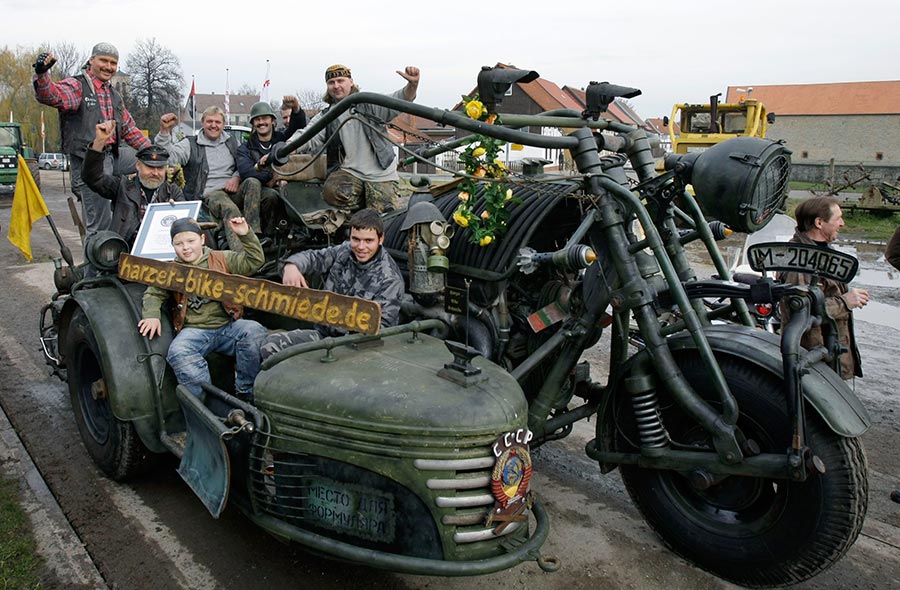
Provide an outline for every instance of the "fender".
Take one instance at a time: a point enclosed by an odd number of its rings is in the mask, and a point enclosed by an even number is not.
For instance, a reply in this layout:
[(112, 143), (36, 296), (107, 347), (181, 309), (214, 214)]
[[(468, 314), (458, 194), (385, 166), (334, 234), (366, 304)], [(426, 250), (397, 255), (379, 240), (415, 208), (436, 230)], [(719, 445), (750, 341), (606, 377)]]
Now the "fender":
[[(823, 361), (810, 367), (810, 372), (802, 377), (801, 385), (804, 397), (809, 407), (813, 408), (828, 426), (838, 435), (851, 438), (861, 436), (870, 426), (871, 418), (861, 402), (843, 380)], [(729, 355), (745, 360), (783, 380), (783, 368), (779, 337), (762, 330), (734, 324), (721, 324), (705, 326), (704, 332), (716, 356)], [(630, 366), (649, 353), (642, 351), (629, 360), (618, 381), (610, 384), (610, 393), (606, 395), (598, 410), (597, 445), (605, 449), (611, 449), (615, 430), (611, 400), (618, 389), (622, 387), (622, 379), (630, 373)], [(685, 332), (668, 338), (669, 348), (673, 351), (697, 348), (689, 334)], [(611, 469), (614, 465), (609, 465), (604, 470)]]
[(78, 307), (82, 309), (92, 329), (98, 345), (110, 406), (114, 416), (121, 421), (132, 422), (142, 442), (153, 452), (167, 452), (160, 440), (161, 425), (156, 404), (163, 403), (162, 414), (167, 422), (183, 420), (174, 392), (176, 380), (164, 359), (173, 335), (170, 319), (164, 317), (162, 335), (151, 341), (140, 335), (137, 326), (140, 316), (141, 303), (144, 286), (132, 283), (123, 283), (114, 277), (97, 287), (76, 290), (64, 305), (60, 322), (59, 339), (63, 351), (68, 338), (68, 328), (72, 315)]

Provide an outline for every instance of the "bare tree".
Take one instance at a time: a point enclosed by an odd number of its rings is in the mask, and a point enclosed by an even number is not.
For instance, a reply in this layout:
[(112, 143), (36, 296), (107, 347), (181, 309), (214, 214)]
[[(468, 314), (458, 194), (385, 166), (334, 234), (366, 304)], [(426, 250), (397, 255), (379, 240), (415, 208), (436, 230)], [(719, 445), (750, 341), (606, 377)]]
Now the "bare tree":
[(88, 60), (87, 53), (80, 51), (73, 42), (64, 41), (52, 44), (50, 50), (57, 60), (57, 63), (55, 67), (57, 76), (61, 79), (75, 75), (79, 73), (82, 67)]
[(150, 130), (151, 134), (157, 130), (160, 115), (172, 111), (177, 112), (181, 105), (184, 80), (179, 59), (169, 49), (162, 46), (154, 38), (138, 41), (133, 52), (126, 59), (126, 71), (131, 77), (131, 90), (126, 102), (139, 127)]
[(255, 96), (259, 95), (259, 89), (255, 88), (248, 84), (244, 82), (238, 89), (234, 94), (241, 95), (246, 95)]
[(328, 105), (323, 101), (324, 91), (320, 91), (308, 89), (295, 92), (299, 102), (304, 111), (308, 114), (314, 113), (322, 110)]
[(40, 128), (41, 111), (45, 112), (45, 122), (47, 134), (46, 143), (48, 149), (52, 150), (59, 145), (59, 129), (56, 109), (44, 107), (36, 101), (32, 84), (33, 64), (37, 55), (46, 49), (36, 50), (29, 47), (18, 46), (14, 50), (2, 45), (0, 49), (0, 114), (5, 122), (11, 114), (14, 121), (21, 123), (25, 143), (38, 149), (41, 147)]

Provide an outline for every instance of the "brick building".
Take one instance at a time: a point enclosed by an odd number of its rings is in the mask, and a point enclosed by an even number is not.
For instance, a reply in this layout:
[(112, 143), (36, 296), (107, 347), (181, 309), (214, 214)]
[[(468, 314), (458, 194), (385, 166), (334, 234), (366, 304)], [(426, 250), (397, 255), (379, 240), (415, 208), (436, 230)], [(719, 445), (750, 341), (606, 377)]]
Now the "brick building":
[[(752, 85), (752, 98), (760, 100), (769, 112), (776, 115), (775, 123), (768, 127), (767, 138), (783, 139), (792, 151), (793, 180), (820, 182), (832, 176), (840, 179), (846, 171), (852, 177), (858, 176), (858, 166), (862, 164), (874, 182), (884, 181), (893, 182), (900, 173), (900, 81), (878, 81), (817, 84), (777, 85)], [(728, 86), (726, 102), (736, 102), (749, 85)]]

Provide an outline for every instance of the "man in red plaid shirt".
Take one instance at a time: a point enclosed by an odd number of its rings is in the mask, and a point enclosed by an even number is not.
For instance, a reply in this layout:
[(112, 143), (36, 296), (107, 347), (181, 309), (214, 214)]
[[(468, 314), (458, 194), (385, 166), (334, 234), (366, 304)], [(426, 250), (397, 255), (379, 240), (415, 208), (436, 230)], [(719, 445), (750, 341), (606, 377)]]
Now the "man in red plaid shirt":
[(94, 138), (96, 125), (108, 120), (116, 120), (116, 131), (109, 139), (105, 147), (104, 172), (111, 175), (129, 172), (119, 165), (119, 145), (122, 140), (137, 150), (150, 146), (150, 142), (136, 126), (120, 95), (109, 83), (117, 70), (119, 51), (110, 43), (99, 43), (94, 46), (86, 69), (81, 73), (58, 82), (52, 82), (49, 72), (56, 60), (51, 53), (41, 53), (34, 64), (35, 74), (33, 82), (38, 102), (59, 109), (62, 128), (63, 150), (69, 155), (72, 191), (82, 200), (84, 220), (88, 235), (110, 228), (111, 212), (109, 201), (99, 196), (84, 183), (81, 174), (86, 150)]

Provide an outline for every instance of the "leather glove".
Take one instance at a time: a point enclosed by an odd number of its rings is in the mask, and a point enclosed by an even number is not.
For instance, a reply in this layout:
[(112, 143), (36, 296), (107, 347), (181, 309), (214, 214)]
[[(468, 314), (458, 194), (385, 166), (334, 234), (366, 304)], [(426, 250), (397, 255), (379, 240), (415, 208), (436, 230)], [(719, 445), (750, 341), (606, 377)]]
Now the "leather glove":
[(50, 54), (48, 52), (44, 52), (39, 54), (33, 66), (36, 74), (40, 75), (50, 70), (57, 60), (53, 58), (49, 60), (49, 63), (45, 63), (45, 62)]

